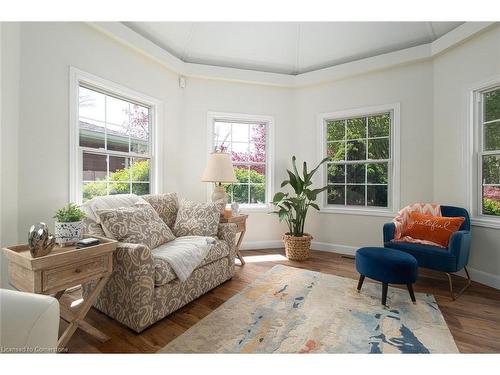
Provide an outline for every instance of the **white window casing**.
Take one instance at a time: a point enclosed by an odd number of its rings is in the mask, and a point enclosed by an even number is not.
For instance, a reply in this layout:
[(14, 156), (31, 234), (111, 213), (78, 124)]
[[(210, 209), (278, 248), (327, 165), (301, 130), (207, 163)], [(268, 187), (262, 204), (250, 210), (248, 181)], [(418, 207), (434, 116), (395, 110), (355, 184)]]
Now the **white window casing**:
[[(358, 162), (368, 164), (381, 162), (388, 163), (388, 182), (387, 186), (388, 192), (387, 207), (367, 206), (366, 194), (365, 196), (365, 206), (347, 205), (339, 205), (327, 204), (327, 191), (323, 192), (319, 198), (321, 213), (354, 214), (359, 215), (380, 216), (394, 217), (400, 209), (400, 109), (399, 102), (391, 104), (382, 105), (318, 114), (317, 160), (320, 161), (327, 155), (327, 140), (326, 135), (327, 123), (331, 121), (363, 117), (368, 117), (386, 113), (390, 113), (390, 122), (389, 145), (390, 152), (388, 160), (371, 160), (367, 158)], [(326, 164), (318, 170), (319, 174), (319, 179), (322, 187), (328, 184), (326, 172), (327, 168)], [(338, 162), (339, 165), (357, 163), (357, 162), (346, 161)], [(366, 176), (364, 185), (368, 186)], [(368, 154), (368, 142), (366, 145)], [(365, 187), (365, 195), (367, 190)], [(366, 139), (369, 139), (367, 134)]]
[[(159, 125), (162, 121), (162, 101), (143, 94), (129, 88), (96, 76), (70, 66), (69, 79), (69, 150), (69, 192), (70, 202), (82, 203), (83, 167), (83, 153), (87, 153), (99, 155), (106, 155), (107, 158), (115, 156), (129, 158), (144, 158), (150, 160), (150, 174), (149, 179), (150, 193), (157, 193), (161, 191), (162, 180), (162, 169), (159, 164), (162, 159), (160, 154), (161, 150), (158, 143), (160, 138)], [(79, 142), (79, 92), (80, 86), (108, 95), (112, 95), (120, 99), (146, 106), (149, 111), (149, 152), (145, 154), (135, 154), (131, 151), (127, 152), (80, 147)]]
[[(274, 117), (270, 116), (235, 113), (217, 112), (208, 112), (207, 117), (207, 156), (214, 151), (214, 126), (216, 122), (240, 123), (253, 124), (264, 124), (266, 128), (265, 157), (265, 203), (259, 204), (240, 204), (240, 210), (243, 212), (269, 212), (271, 199), (272, 200), (274, 188)], [(213, 184), (207, 182), (207, 200), (210, 200), (213, 189)]]
[(488, 185), (484, 183), (482, 174), (483, 164), (483, 157), (490, 155), (500, 155), (500, 150), (485, 150), (483, 146), (484, 142), (484, 132), (483, 126), (492, 123), (498, 123), (500, 119), (495, 119), (492, 121), (485, 121), (484, 116), (484, 94), (496, 90), (500, 89), (500, 76), (498, 76), (477, 84), (472, 87), (469, 91), (469, 113), (465, 141), (465, 148), (467, 157), (466, 162), (467, 178), (467, 192), (472, 225), (500, 229), (500, 216), (483, 213), (483, 186)]

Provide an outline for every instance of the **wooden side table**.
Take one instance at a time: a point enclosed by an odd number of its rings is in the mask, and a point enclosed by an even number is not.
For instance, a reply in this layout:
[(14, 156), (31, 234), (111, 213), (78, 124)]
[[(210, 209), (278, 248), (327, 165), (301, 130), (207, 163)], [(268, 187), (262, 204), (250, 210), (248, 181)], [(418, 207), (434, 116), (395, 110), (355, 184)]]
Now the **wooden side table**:
[(237, 225), (237, 233), (240, 233), (239, 236), (236, 246), (237, 254), (242, 266), (245, 265), (245, 262), (242, 255), (240, 251), (240, 246), (244, 237), (244, 235), (246, 231), (246, 221), (248, 217), (248, 215), (240, 215), (236, 216), (233, 216), (229, 218), (225, 218), (221, 216), (220, 222), (223, 223), (233, 223)]
[[(64, 349), (78, 327), (102, 342), (108, 341), (109, 337), (83, 320), (108, 280), (112, 272), (113, 259), (112, 255), (117, 246), (117, 241), (99, 237), (101, 244), (77, 250), (75, 246), (61, 247), (56, 246), (47, 256), (35, 258), (31, 257), (28, 245), (18, 245), (3, 249), (4, 253), (9, 260), (8, 270), (10, 283), (20, 291), (43, 294), (54, 294), (60, 302), (60, 312), (61, 318), (69, 323), (68, 327), (64, 331), (58, 341), (58, 348)], [(62, 304), (60, 300), (66, 289), (80, 285), (97, 279), (96, 286), (88, 298), (83, 301), (77, 309)]]

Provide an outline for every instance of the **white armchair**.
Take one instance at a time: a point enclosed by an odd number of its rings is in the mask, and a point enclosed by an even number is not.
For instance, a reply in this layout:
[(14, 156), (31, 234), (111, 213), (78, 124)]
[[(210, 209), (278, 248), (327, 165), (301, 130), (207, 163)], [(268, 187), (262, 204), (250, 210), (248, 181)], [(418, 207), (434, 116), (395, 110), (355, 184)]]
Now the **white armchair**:
[(21, 352), (30, 353), (56, 353), (58, 339), (59, 321), (59, 304), (56, 298), (48, 296), (21, 292), (4, 289), (0, 289), (0, 352), (7, 353)]

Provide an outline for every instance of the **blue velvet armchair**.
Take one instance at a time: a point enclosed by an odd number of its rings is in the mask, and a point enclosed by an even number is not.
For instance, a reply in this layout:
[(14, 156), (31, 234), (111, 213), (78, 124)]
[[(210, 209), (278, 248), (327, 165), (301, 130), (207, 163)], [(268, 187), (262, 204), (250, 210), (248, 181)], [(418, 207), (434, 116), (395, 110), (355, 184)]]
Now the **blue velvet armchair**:
[[(468, 262), (470, 250), (471, 237), (470, 228), (470, 219), (467, 210), (463, 208), (450, 206), (441, 206), (441, 212), (442, 216), (451, 217), (464, 217), (465, 221), (457, 232), (453, 233), (450, 239), (447, 251), (441, 248), (433, 246), (419, 244), (400, 242), (390, 242), (394, 237), (395, 227), (394, 223), (385, 223), (383, 229), (384, 247), (403, 251), (415, 257), (420, 267), (426, 268), (438, 271), (445, 272), (448, 277), (450, 292), (453, 301), (457, 298), (471, 285), (470, 277), (466, 267)], [(450, 274), (461, 270), (463, 268), (467, 276), (467, 284), (456, 294), (453, 293), (453, 286)]]

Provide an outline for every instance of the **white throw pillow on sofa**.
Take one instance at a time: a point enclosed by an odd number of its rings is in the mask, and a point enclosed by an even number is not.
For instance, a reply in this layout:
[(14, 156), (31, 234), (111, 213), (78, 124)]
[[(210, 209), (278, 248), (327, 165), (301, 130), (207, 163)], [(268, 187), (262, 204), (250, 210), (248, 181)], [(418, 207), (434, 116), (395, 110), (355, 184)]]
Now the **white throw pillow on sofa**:
[(115, 209), (125, 207), (131, 207), (138, 203), (149, 204), (142, 198), (134, 194), (118, 194), (116, 195), (111, 195), (99, 197), (96, 197), (82, 204), (81, 208), (85, 213), (88, 218), (100, 224), (101, 223), (97, 211), (104, 209)]

